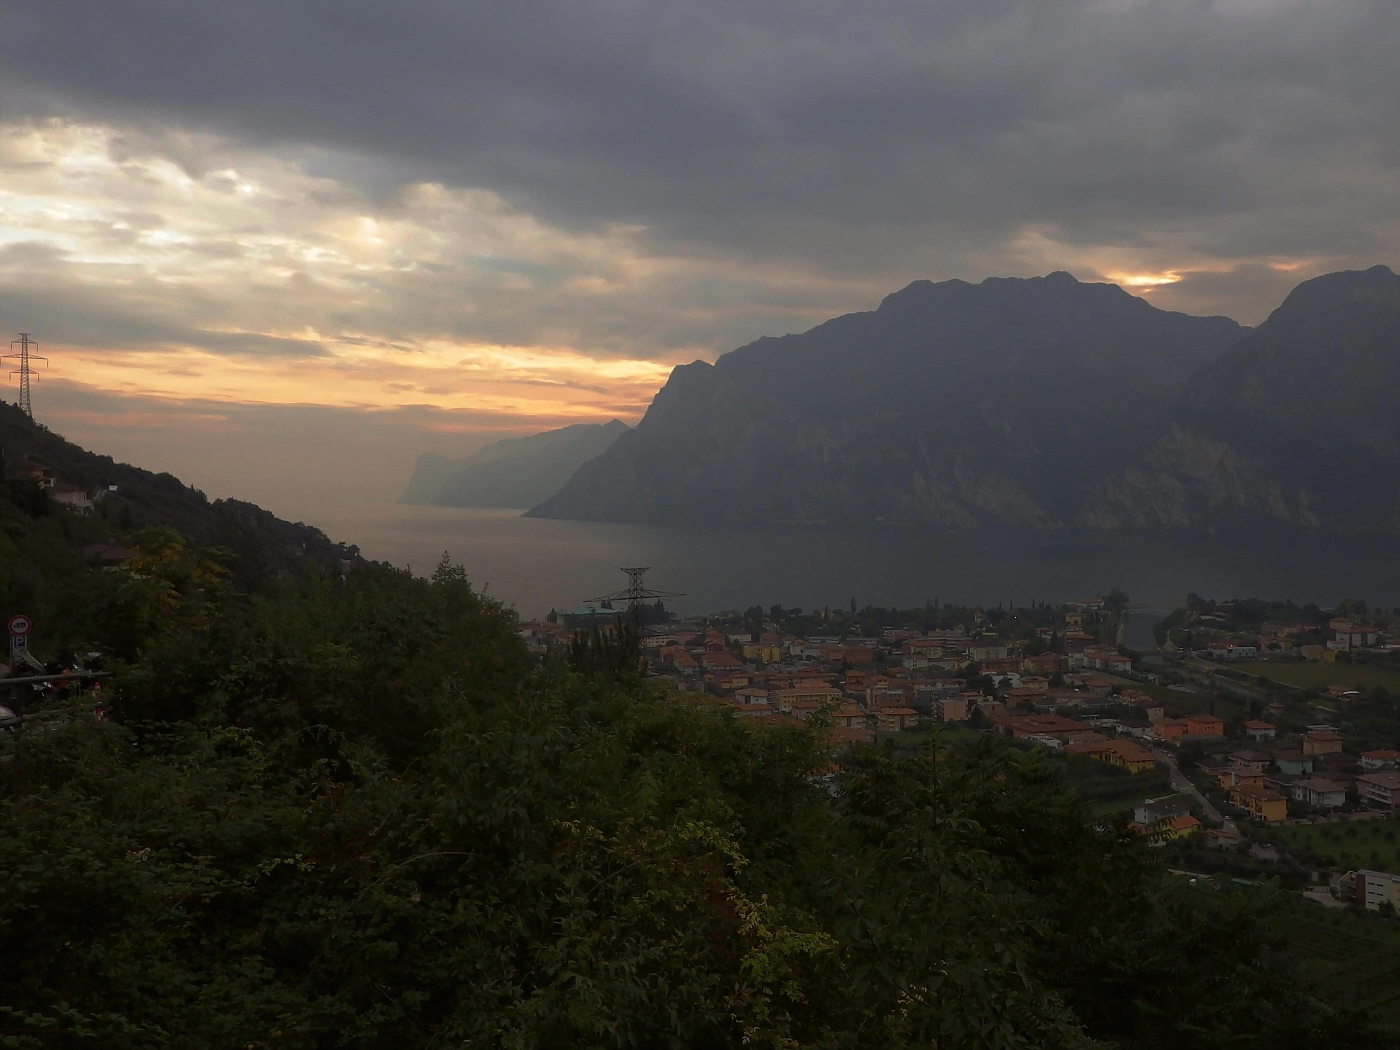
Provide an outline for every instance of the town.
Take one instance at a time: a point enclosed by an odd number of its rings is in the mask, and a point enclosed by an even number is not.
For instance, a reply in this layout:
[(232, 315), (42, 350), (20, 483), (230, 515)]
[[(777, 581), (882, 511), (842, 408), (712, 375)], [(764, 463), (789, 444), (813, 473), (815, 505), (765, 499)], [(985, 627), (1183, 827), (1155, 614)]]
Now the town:
[[(771, 725), (810, 723), (824, 727), (834, 749), (887, 739), (906, 747), (931, 734), (961, 745), (984, 739), (1043, 754), (1089, 795), (1106, 820), (1115, 816), (1152, 846), (1171, 850), (1182, 872), (1203, 877), (1220, 873), (1247, 882), (1276, 874), (1315, 901), (1394, 915), (1400, 904), (1400, 865), (1393, 814), (1400, 800), (1400, 614), (1367, 614), (1365, 603), (1345, 603), (1334, 611), (1285, 603), (1207, 601), (1196, 596), (1155, 626), (1156, 648), (1135, 652), (1123, 643), (1129, 611), (1127, 594), (1116, 593), (1057, 606), (975, 608), (929, 603), (920, 610), (829, 608), (808, 612), (776, 606), (681, 620), (667, 619), (663, 607), (644, 607), (639, 637), (648, 676), (677, 692), (702, 695), (740, 718)], [(542, 655), (568, 645), (578, 629), (610, 625), (618, 611), (587, 605), (520, 626), (528, 647)]]

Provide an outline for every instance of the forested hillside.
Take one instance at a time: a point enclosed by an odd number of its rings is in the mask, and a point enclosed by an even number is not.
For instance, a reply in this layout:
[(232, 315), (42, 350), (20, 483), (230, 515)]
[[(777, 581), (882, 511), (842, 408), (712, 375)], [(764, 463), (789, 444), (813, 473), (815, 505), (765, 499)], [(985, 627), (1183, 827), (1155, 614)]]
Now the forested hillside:
[[(113, 655), (103, 692), (21, 697), (32, 719), (0, 744), (0, 1046), (32, 1048), (367, 1048), (617, 1046), (1338, 1048), (1394, 1045), (1390, 1032), (1314, 1000), (1274, 949), (1276, 891), (1222, 892), (1171, 879), (1136, 838), (1096, 819), (1035, 756), (997, 745), (831, 753), (822, 725), (771, 727), (737, 719), (702, 697), (669, 695), (619, 661), (531, 662), (510, 611), (474, 591), (462, 569), (443, 563), (429, 581), (363, 561), (329, 571), (313, 557), (249, 581), (228, 570), (224, 555), (155, 522), (123, 538), (139, 552), (121, 568), (55, 560), (45, 570), (55, 639), (74, 637)], [(3, 496), (8, 566), (16, 578), (86, 520)]]

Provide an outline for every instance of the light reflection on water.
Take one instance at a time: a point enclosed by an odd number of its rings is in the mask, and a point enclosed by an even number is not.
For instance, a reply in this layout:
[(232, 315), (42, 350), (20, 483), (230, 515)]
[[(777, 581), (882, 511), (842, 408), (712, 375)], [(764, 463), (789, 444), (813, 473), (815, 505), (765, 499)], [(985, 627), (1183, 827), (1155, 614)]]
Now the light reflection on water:
[[(385, 505), (334, 510), (312, 521), (336, 539), (358, 544), (365, 555), (428, 573), (444, 552), (465, 565), (472, 579), (532, 617), (624, 586), (620, 565), (651, 565), (648, 583), (656, 589), (685, 592), (672, 606), (685, 613), (776, 604), (809, 608), (850, 603), (913, 606), (928, 600), (986, 605), (1040, 601), (1061, 602), (1118, 588), (1128, 593), (1136, 610), (1167, 610), (1180, 604), (1188, 591), (1214, 597), (1278, 597), (1326, 605), (1352, 595), (1387, 607), (1400, 605), (1400, 541), (1386, 540), (1126, 535), (1099, 533), (952, 533), (896, 527), (836, 528), (773, 526), (659, 526), (528, 519), (513, 511)], [(1144, 645), (1151, 618), (1133, 617), (1131, 642)]]

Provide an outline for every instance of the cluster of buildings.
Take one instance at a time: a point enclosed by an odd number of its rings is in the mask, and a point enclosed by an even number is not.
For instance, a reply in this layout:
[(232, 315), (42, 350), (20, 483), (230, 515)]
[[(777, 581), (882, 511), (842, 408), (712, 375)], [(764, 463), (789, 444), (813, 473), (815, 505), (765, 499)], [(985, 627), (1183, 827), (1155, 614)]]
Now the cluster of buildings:
[[(1114, 646), (1100, 644), (1095, 631), (1102, 604), (1096, 600), (1063, 607), (1029, 638), (1002, 638), (984, 615), (972, 610), (969, 623), (942, 630), (886, 629), (877, 637), (790, 635), (769, 621), (756, 630), (726, 629), (688, 621), (646, 628), (642, 641), (650, 674), (667, 680), (678, 691), (703, 692), (732, 707), (736, 716), (773, 722), (824, 717), (833, 724), (838, 741), (872, 740), (876, 732), (910, 731), (925, 722), (964, 722), (976, 715), (1011, 735), (1026, 736), (1016, 720), (1071, 705), (1089, 710), (1109, 706), (1108, 695), (1116, 682), (1103, 672), (1129, 670), (1133, 662)], [(545, 620), (521, 625), (527, 645), (542, 653), (567, 643), (573, 630)], [(1137, 755), (1104, 751), (1105, 760), (1138, 761)], [(1083, 743), (1109, 739), (1089, 730)]]
[(1351, 617), (1331, 617), (1325, 624), (1293, 622), (1264, 622), (1258, 629), (1257, 636), (1243, 631), (1219, 631), (1220, 637), (1194, 650), (1196, 656), (1220, 661), (1251, 660), (1286, 657), (1317, 661), (1334, 661), (1339, 653), (1366, 651), (1380, 653), (1400, 650), (1400, 640), (1389, 636), (1377, 626)]
[[(1400, 809), (1400, 750), (1349, 751), (1338, 727), (1318, 724), (1290, 734), (1260, 717), (1227, 727), (1224, 719), (1205, 711), (1173, 717), (1128, 656), (1102, 637), (1101, 603), (1087, 602), (1054, 609), (1032, 633), (1022, 624), (1011, 639), (974, 610), (964, 624), (942, 629), (891, 628), (871, 637), (794, 635), (767, 621), (742, 628), (698, 622), (670, 623), (645, 629), (642, 642), (648, 673), (679, 691), (708, 694), (739, 717), (774, 724), (824, 718), (836, 744), (872, 740), (876, 733), (902, 733), (928, 723), (969, 723), (981, 730), (1137, 773), (1150, 772), (1172, 752), (1200, 756), (1191, 772), (1198, 782), (1243, 818), (1262, 824), (1356, 808)], [(1145, 802), (1134, 814), (1133, 829), (1159, 844), (1204, 830), (1183, 797)], [(1214, 655), (1227, 660), (1283, 652), (1298, 625), (1266, 624), (1258, 645), (1237, 645)], [(1386, 644), (1381, 633), (1343, 618), (1332, 619), (1328, 647)], [(521, 625), (527, 644), (541, 653), (568, 643), (573, 629), (550, 621)], [(1276, 702), (1262, 710), (1267, 718), (1284, 714)]]
[(1354, 806), (1389, 809), (1400, 808), (1400, 750), (1385, 749), (1352, 753), (1346, 750), (1342, 732), (1330, 725), (1312, 725), (1293, 737), (1279, 738), (1276, 726), (1256, 719), (1244, 723), (1245, 733), (1259, 746), (1234, 751), (1199, 764), (1200, 773), (1213, 779), (1226, 794), (1232, 804), (1260, 822), (1273, 823), (1286, 819), (1291, 808), (1327, 812)]

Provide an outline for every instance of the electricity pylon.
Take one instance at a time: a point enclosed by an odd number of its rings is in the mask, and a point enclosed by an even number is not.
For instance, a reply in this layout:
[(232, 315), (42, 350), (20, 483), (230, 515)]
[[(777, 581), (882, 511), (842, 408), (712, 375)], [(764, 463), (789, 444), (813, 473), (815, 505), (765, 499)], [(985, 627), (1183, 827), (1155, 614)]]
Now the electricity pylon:
[(12, 352), (16, 346), (19, 352), (3, 355), (4, 359), (13, 359), (18, 361), (18, 368), (11, 371), (10, 376), (19, 376), (19, 407), (29, 418), (33, 418), (31, 394), (31, 361), (43, 361), (47, 363), (47, 358), (31, 355), (30, 351), (38, 345), (30, 338), (29, 333), (21, 332), (17, 339), (11, 341)]

